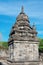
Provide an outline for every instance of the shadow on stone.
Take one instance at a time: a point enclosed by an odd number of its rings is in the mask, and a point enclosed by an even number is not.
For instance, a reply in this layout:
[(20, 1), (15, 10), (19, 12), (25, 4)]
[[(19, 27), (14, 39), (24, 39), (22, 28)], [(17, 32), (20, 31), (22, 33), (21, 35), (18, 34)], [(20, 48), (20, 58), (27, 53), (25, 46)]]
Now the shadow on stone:
[(0, 65), (4, 65), (1, 63), (0, 61)]

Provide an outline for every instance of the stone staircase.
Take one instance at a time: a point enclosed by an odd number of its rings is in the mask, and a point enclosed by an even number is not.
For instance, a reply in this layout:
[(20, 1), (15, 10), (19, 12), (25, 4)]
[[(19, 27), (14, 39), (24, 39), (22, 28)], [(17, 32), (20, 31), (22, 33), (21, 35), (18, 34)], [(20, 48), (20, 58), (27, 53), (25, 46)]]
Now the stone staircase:
[(5, 59), (6, 60), (1, 59), (0, 61), (2, 64), (3, 65), (43, 65), (43, 61), (31, 62), (10, 62)]

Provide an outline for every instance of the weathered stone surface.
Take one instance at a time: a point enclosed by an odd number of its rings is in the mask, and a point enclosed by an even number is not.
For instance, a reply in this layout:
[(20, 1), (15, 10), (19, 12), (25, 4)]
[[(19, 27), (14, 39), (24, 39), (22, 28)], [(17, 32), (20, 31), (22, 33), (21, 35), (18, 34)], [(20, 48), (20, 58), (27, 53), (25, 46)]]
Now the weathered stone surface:
[(29, 44), (27, 41), (25, 44), (25, 40), (23, 44), (23, 42), (21, 43), (15, 43), (14, 41), (14, 57), (15, 61), (21, 61), (19, 60), (24, 61), (36, 61), (37, 59), (37, 62), (39, 58), (38, 53), (38, 44), (31, 44), (33, 43)]
[(38, 61), (39, 59), (38, 45), (39, 43), (37, 36), (36, 36), (37, 34), (34, 24), (32, 28), (28, 19), (28, 16), (22, 11), (17, 17), (15, 25), (13, 25), (12, 29), (9, 36), (10, 36), (8, 41), (9, 47), (9, 57), (11, 60), (18, 61), (26, 61), (24, 62), (29, 61)]
[(0, 62), (2, 65), (43, 65), (43, 61), (38, 61), (36, 62), (37, 61), (31, 62), (33, 61), (27, 62), (12, 62), (5, 59), (6, 60), (1, 59)]

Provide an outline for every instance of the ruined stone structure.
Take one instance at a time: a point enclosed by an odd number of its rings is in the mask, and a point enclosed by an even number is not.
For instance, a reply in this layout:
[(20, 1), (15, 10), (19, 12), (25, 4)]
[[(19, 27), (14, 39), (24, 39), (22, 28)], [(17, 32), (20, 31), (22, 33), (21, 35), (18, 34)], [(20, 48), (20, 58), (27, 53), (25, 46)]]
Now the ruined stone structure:
[(38, 41), (36, 29), (34, 25), (32, 27), (30, 26), (30, 22), (28, 16), (24, 13), (24, 9), (23, 6), (20, 13), (17, 17), (16, 22), (12, 27), (12, 29), (10, 33), (8, 42), (9, 46), (9, 58), (14, 61), (19, 62), (33, 61), (38, 61), (39, 59), (39, 54), (38, 49), (39, 41)]
[(6, 58), (8, 56), (7, 51), (7, 49), (1, 46), (0, 47), (0, 60), (2, 58)]

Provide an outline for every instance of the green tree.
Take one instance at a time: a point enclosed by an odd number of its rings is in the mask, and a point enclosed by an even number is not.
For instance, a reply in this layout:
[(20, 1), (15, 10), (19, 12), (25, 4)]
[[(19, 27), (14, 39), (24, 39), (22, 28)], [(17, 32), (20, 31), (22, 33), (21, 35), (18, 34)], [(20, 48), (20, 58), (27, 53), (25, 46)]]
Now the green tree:
[(3, 42), (2, 46), (7, 49), (8, 49), (8, 42)]
[(42, 52), (43, 52), (43, 39), (39, 39), (39, 43), (40, 41), (39, 46), (39, 51)]

